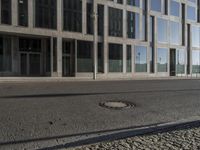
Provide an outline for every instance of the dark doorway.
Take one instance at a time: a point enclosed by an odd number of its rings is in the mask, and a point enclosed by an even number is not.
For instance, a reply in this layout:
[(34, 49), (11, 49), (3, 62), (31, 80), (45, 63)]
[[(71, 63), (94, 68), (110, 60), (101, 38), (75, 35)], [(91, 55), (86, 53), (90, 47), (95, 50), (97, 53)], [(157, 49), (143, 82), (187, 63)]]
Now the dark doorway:
[(70, 77), (75, 76), (75, 41), (73, 40), (67, 40), (63, 42), (63, 76), (66, 77)]
[(170, 49), (170, 76), (176, 76), (176, 49)]

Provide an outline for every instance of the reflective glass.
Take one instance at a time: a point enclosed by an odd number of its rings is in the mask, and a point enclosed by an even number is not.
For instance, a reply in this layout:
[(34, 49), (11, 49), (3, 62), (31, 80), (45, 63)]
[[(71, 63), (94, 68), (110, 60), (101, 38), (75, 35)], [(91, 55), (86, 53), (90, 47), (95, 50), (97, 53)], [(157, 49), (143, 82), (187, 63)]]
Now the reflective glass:
[(170, 13), (171, 15), (179, 17), (180, 15), (180, 3), (176, 1), (172, 0), (170, 2)]
[(164, 48), (158, 48), (157, 51), (157, 66), (158, 72), (167, 72), (168, 70), (168, 49)]
[(185, 72), (185, 50), (178, 49), (176, 52), (176, 73), (179, 74), (184, 74)]
[(193, 50), (192, 53), (192, 72), (195, 73), (200, 73), (200, 51), (197, 50)]
[(151, 10), (161, 12), (161, 0), (151, 0), (150, 6), (151, 4)]
[(157, 33), (158, 37), (156, 38), (158, 38), (158, 42), (164, 43), (163, 42), (165, 43), (168, 42), (168, 28), (167, 24), (168, 26), (168, 21), (160, 18), (158, 18), (157, 21)]
[(171, 44), (180, 45), (181, 43), (181, 24), (180, 23), (171, 21), (170, 24), (170, 42)]
[(135, 72), (147, 72), (147, 48), (143, 46), (135, 46)]

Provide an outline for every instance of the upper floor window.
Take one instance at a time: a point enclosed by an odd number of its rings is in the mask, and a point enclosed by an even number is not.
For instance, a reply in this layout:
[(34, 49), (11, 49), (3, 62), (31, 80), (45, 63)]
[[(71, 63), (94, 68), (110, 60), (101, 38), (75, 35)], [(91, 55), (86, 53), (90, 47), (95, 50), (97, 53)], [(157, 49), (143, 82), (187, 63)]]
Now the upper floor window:
[(170, 15), (176, 16), (179, 17), (180, 15), (180, 3), (176, 1), (172, 0), (170, 2)]
[(119, 9), (111, 8), (110, 6), (109, 11), (109, 35), (111, 36), (122, 37), (123, 29), (123, 11)]
[(35, 25), (36, 27), (45, 28), (56, 29), (57, 27), (57, 1), (55, 0), (36, 0), (35, 3)]
[(21, 26), (28, 26), (28, 0), (18, 0), (18, 24)]
[(11, 0), (1, 0), (1, 23), (4, 24), (11, 24), (12, 20), (11, 22)]
[(168, 41), (168, 22), (169, 21), (159, 18), (157, 20), (157, 36), (158, 42), (164, 43), (162, 42), (167, 43)]
[(63, 13), (64, 17), (63, 15), (64, 20), (63, 25), (64, 30), (68, 31), (81, 32), (82, 32), (82, 0), (64, 0), (63, 3), (64, 12)]
[(195, 21), (197, 20), (196, 8), (191, 6), (187, 6), (187, 19)]
[(151, 8), (150, 6), (151, 10), (161, 12), (162, 10), (162, 6), (161, 8), (162, 3), (161, 0), (151, 0), (150, 3)]
[(127, 12), (127, 34), (128, 38), (139, 39), (140, 37), (140, 17), (138, 13), (132, 12)]
[(128, 5), (140, 7), (140, 0), (127, 0), (127, 3)]

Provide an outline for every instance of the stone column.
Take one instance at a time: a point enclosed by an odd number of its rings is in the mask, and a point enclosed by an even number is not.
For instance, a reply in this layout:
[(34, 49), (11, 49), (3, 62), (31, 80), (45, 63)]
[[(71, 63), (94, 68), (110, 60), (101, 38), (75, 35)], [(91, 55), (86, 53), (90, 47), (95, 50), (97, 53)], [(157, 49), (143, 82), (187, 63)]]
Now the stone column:
[[(34, 25), (35, 27), (35, 20), (34, 22), (35, 18), (35, 13), (34, 8), (35, 10), (35, 5), (34, 0), (28, 0), (28, 24), (29, 28), (33, 28)], [(17, 0), (13, 0), (15, 1)]]
[(11, 14), (12, 18), (12, 24), (13, 26), (17, 26), (18, 24), (18, 0), (12, 0), (11, 3), (11, 11), (12, 9), (11, 13), (13, 14)]
[(97, 28), (98, 24), (98, 20), (97, 16), (98, 18), (97, 9), (97, 5), (96, 0), (93, 0), (93, 21), (94, 29), (94, 33), (93, 37), (94, 35), (93, 48), (93, 79), (95, 80), (97, 77), (97, 67), (98, 61), (97, 63), (98, 57), (97, 59), (98, 44), (98, 30)]
[(62, 37), (59, 37), (58, 35), (57, 40), (57, 48), (56, 46), (57, 54), (57, 75), (58, 77), (62, 77)]
[(108, 18), (109, 20), (108, 16), (109, 17), (108, 11), (108, 7), (106, 4), (104, 7), (104, 38), (103, 40), (104, 44), (103, 48), (104, 46), (104, 73), (107, 74), (108, 72), (108, 60), (109, 62), (108, 58), (109, 60), (108, 55)]

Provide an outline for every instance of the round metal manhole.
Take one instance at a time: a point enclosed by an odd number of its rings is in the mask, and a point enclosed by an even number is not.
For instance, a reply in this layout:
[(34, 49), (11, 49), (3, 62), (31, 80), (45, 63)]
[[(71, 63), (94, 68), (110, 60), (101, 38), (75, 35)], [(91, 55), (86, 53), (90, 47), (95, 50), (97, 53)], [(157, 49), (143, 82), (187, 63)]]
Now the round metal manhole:
[(99, 105), (102, 107), (109, 109), (117, 109), (115, 110), (120, 109), (135, 107), (135, 105), (133, 103), (125, 101), (107, 101), (105, 102), (101, 102)]

